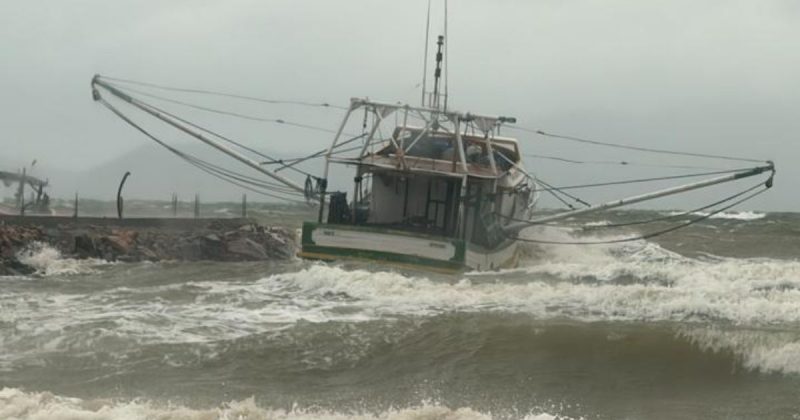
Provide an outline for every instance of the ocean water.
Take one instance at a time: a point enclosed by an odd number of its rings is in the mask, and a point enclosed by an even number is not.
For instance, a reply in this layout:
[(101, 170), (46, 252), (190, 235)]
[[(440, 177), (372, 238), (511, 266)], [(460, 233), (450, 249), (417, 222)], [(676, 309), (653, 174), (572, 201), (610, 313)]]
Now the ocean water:
[[(80, 261), (63, 258), (48, 246), (34, 246), (20, 257), (40, 271), (30, 277), (0, 277), (0, 419), (686, 419), (800, 419), (800, 214), (744, 213), (727, 213), (675, 233), (650, 240), (601, 245), (530, 245), (519, 269), (449, 276), (397, 271), (376, 266), (295, 261), (279, 263), (166, 263), (114, 264), (96, 260)], [(555, 241), (621, 239), (636, 230), (618, 231), (606, 225), (654, 216), (653, 212), (615, 212), (605, 220), (526, 232), (527, 237)]]

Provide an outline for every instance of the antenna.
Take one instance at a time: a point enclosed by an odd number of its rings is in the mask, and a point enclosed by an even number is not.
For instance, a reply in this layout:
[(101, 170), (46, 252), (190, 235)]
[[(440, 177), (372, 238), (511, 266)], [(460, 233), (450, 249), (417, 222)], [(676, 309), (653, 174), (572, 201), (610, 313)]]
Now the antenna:
[(439, 34), (437, 42), (436, 67), (434, 75), (434, 89), (432, 97), (430, 106), (434, 108), (439, 108), (439, 87), (441, 76), (441, 67), (443, 55), (444, 36)]
[[(428, 4), (426, 22), (424, 57), (421, 102), (421, 106), (426, 106), (439, 109), (441, 105), (441, 98), (444, 97), (443, 109), (447, 110), (448, 94), (448, 86), (447, 45), (444, 44), (444, 40), (448, 35), (448, 1), (444, 0), (444, 34), (438, 36), (437, 45), (436, 64), (434, 86), (433, 92), (427, 92), (427, 73), (429, 44), (431, 9), (432, 0), (428, 0)], [(443, 93), (440, 93), (440, 84), (443, 89)], [(444, 77), (442, 77), (442, 68), (444, 68)], [(444, 56), (444, 63), (441, 62)]]

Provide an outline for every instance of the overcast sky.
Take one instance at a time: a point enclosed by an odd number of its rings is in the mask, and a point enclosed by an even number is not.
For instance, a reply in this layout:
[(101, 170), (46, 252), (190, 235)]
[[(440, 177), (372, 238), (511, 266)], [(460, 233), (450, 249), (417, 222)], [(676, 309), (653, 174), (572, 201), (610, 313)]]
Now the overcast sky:
[[(779, 170), (775, 189), (749, 205), (760, 209), (797, 211), (800, 207), (800, 141), (800, 1), (794, 0), (603, 0), (459, 0), (450, 2), (448, 57), (452, 107), (465, 111), (516, 116), (523, 127), (636, 145), (775, 160)], [(89, 82), (94, 73), (178, 86), (199, 87), (264, 97), (324, 101), (345, 105), (351, 96), (417, 103), (422, 72), (426, 0), (371, 0), (133, 1), (119, 0), (53, 1), (0, 1), (0, 149), (0, 162), (17, 164), (37, 159), (46, 167), (79, 171), (98, 166), (142, 146), (147, 141), (91, 100)], [(564, 144), (530, 135), (519, 135), (526, 151), (582, 159), (617, 159), (616, 152)], [(527, 164), (551, 183), (562, 184), (597, 178), (606, 168), (531, 160)], [(252, 136), (271, 140), (250, 143), (271, 151), (310, 152), (329, 142), (329, 138), (301, 133), (289, 140), (283, 131), (278, 139), (265, 128)], [(654, 163), (674, 163), (716, 166), (714, 162), (626, 154), (623, 159)], [(264, 109), (263, 114), (299, 119), (298, 110)], [(334, 128), (339, 114), (312, 116), (311, 121)], [(441, 33), (440, 1), (434, 1), (433, 34)]]

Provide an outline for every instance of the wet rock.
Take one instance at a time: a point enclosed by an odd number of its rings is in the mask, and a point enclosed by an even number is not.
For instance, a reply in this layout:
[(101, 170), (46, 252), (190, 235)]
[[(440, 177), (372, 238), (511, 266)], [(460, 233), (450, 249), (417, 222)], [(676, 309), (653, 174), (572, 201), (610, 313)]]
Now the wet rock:
[(293, 257), (295, 250), (295, 238), (292, 230), (280, 228), (269, 228), (250, 222), (243, 223), (239, 220), (215, 220), (204, 226), (176, 227), (160, 224), (133, 228), (66, 221), (43, 229), (33, 226), (4, 225), (0, 219), (0, 273), (26, 273), (32, 270), (21, 265), (15, 257), (17, 253), (31, 243), (37, 241), (50, 245), (69, 258), (100, 258), (119, 261), (203, 260), (224, 261), (244, 261), (286, 259)]
[(13, 276), (28, 275), (36, 273), (36, 269), (21, 262), (15, 257), (8, 258), (0, 258), (0, 276)]
[(154, 262), (159, 260), (160, 259), (158, 255), (153, 251), (148, 248), (144, 247), (139, 247), (138, 252), (139, 250), (139, 255), (141, 260), (149, 261)]
[(96, 244), (94, 239), (87, 234), (79, 234), (74, 237), (74, 246), (72, 252), (79, 258), (94, 258), (99, 257), (100, 253), (97, 248), (97, 244)]
[(248, 238), (238, 238), (240, 239), (233, 240), (227, 243), (227, 251), (246, 260), (252, 260), (254, 261), (267, 259), (267, 253), (262, 245)]
[(106, 252), (104, 253), (110, 253), (116, 255), (121, 255), (129, 253), (133, 244), (128, 242), (124, 239), (117, 236), (106, 236), (100, 238), (100, 242)]

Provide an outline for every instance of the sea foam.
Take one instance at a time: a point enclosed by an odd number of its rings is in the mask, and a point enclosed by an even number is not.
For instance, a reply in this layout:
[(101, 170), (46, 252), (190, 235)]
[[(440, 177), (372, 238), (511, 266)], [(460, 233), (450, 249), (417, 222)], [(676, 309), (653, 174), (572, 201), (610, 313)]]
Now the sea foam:
[[(418, 420), (490, 420), (493, 416), (468, 407), (454, 409), (434, 403), (424, 403), (414, 407), (387, 410), (380, 412), (341, 412), (318, 409), (293, 408), (289, 410), (275, 409), (259, 406), (252, 397), (241, 401), (234, 401), (212, 408), (196, 408), (143, 401), (122, 402), (107, 400), (86, 400), (60, 396), (47, 392), (27, 392), (14, 388), (3, 388), (0, 392), (0, 418), (6, 419), (55, 420), (142, 420), (149, 419), (172, 420), (210, 420), (214, 419), (225, 420), (229, 419), (254, 420), (264, 419), (279, 420)], [(533, 412), (520, 417), (526, 420), (569, 420), (569, 417), (541, 412)]]

